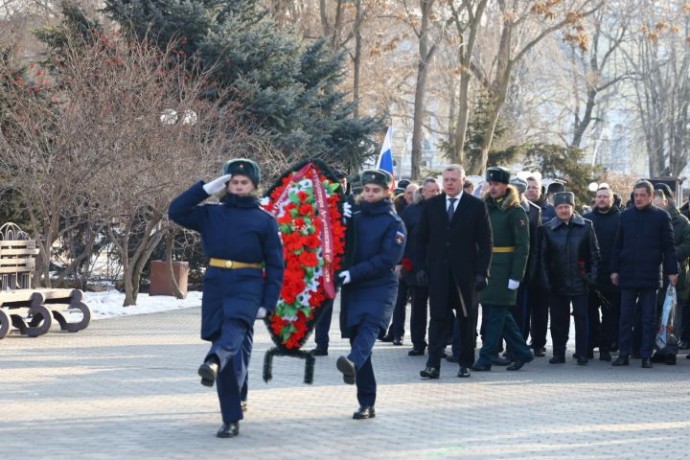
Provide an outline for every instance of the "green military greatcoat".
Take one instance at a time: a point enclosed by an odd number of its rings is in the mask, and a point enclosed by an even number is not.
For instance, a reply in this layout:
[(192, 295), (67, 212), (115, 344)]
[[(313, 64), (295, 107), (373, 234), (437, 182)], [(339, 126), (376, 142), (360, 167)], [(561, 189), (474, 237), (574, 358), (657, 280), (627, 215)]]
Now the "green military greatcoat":
[(506, 193), (502, 199), (495, 200), (487, 194), (484, 198), (489, 212), (489, 216), (493, 233), (493, 250), (488, 287), (481, 293), (480, 302), (487, 305), (513, 306), (516, 302), (517, 290), (508, 289), (509, 280), (522, 281), (524, 276), (529, 253), (529, 226), (527, 214), (520, 205), (519, 192), (512, 186), (508, 186)]

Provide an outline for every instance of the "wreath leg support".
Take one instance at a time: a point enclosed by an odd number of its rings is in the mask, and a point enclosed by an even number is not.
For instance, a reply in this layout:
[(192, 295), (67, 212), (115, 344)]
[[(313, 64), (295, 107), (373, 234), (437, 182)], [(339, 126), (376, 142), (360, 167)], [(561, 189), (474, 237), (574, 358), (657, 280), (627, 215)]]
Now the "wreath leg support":
[(316, 358), (310, 353), (302, 350), (288, 351), (284, 351), (274, 347), (266, 352), (264, 357), (263, 376), (264, 382), (268, 383), (273, 377), (272, 369), (274, 356), (284, 356), (293, 357), (305, 360), (304, 383), (309, 384), (313, 383), (315, 364)]

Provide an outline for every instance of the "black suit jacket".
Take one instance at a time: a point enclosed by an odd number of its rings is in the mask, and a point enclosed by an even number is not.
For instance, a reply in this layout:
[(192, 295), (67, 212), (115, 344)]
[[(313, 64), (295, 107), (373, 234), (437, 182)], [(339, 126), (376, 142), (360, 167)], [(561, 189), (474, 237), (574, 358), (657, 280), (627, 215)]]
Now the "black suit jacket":
[[(417, 241), (415, 253), (415, 266), (426, 271), (429, 278), (430, 312), (432, 316), (446, 316), (449, 308), (458, 308), (466, 316), (476, 316), (479, 297), (474, 287), (476, 275), (488, 277), (491, 260), (493, 236), (485, 201), (463, 192), (451, 221), (447, 220), (446, 195), (443, 193), (425, 202), (417, 232)], [(457, 291), (462, 297), (449, 297), (449, 294)], [(451, 283), (455, 283), (455, 289), (451, 289)]]

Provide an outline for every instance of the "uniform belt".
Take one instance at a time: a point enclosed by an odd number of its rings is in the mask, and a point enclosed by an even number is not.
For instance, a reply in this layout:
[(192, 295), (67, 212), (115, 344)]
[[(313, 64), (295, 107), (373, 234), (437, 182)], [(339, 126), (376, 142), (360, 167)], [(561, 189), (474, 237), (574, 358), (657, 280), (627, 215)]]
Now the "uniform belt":
[(495, 253), (511, 253), (515, 251), (515, 246), (494, 246), (492, 252)]
[(231, 269), (253, 268), (262, 269), (262, 263), (249, 263), (230, 260), (221, 259), (217, 258), (210, 258), (208, 265), (212, 267)]

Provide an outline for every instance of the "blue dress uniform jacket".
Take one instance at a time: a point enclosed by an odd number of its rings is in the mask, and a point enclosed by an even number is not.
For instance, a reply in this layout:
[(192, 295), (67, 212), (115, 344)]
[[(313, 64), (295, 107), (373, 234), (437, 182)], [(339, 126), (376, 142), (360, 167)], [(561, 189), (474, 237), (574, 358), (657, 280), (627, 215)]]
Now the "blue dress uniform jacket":
[(244, 197), (228, 194), (217, 204), (197, 205), (210, 196), (203, 190), (203, 182), (198, 182), (171, 202), (169, 213), (171, 220), (186, 228), (198, 231), (202, 238), (202, 246), (206, 257), (250, 263), (265, 263), (265, 276), (259, 268), (230, 269), (207, 267), (204, 279), (201, 336), (204, 340), (213, 341), (220, 333), (224, 318), (240, 320), (251, 326), (255, 320), (258, 309), (263, 306), (269, 312), (273, 311), (277, 303), (283, 277), (284, 265), (282, 246), (275, 217), (260, 208), (256, 197)]
[(674, 234), (670, 216), (667, 212), (653, 205), (649, 205), (642, 209), (632, 206), (621, 213), (619, 230), (615, 242), (611, 260), (611, 273), (618, 273), (620, 277), (619, 286), (623, 289), (659, 289), (662, 285), (662, 262), (664, 274), (678, 274), (678, 267), (674, 243)]
[(394, 270), (395, 266), (400, 263), (405, 248), (406, 232), (404, 225), (388, 199), (375, 203), (361, 203), (357, 210), (353, 215), (350, 225), (354, 226), (349, 234), (355, 236), (353, 241), (348, 241), (346, 260), (349, 266), (343, 267), (350, 272), (351, 282), (342, 287), (341, 331), (344, 337), (350, 337), (353, 328), (360, 324), (366, 316), (378, 323), (383, 330), (388, 326), (396, 298), (398, 280)]

